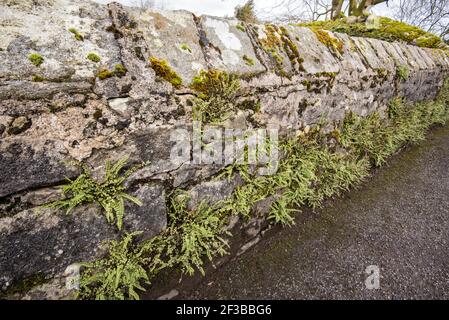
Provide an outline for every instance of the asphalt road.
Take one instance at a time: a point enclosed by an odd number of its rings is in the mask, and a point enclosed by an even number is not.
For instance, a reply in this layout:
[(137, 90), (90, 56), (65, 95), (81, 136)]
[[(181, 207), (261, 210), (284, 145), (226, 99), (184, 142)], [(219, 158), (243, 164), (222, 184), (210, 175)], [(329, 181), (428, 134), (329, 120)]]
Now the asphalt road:
[[(182, 292), (175, 298), (196, 299), (422, 299), (449, 299), (449, 126), (433, 130), (422, 144), (408, 148), (392, 158), (386, 166), (374, 173), (372, 177), (357, 189), (350, 192), (342, 198), (328, 202), (325, 207), (316, 211), (299, 213), (296, 226), (273, 232), (245, 254), (229, 262), (203, 279), (199, 285)], [(372, 265), (377, 266), (379, 271), (379, 289), (374, 289), (376, 282), (369, 280), (370, 288), (366, 287), (366, 268)], [(377, 275), (371, 274), (371, 280)]]

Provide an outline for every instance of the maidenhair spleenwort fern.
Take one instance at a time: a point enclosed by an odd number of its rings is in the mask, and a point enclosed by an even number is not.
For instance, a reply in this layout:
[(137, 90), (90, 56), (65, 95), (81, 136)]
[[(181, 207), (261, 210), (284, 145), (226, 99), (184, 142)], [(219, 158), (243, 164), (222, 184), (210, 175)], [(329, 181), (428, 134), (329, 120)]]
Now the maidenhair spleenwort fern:
[(97, 203), (103, 208), (106, 219), (109, 223), (116, 223), (117, 228), (121, 230), (123, 223), (125, 200), (128, 200), (140, 206), (143, 204), (140, 200), (126, 193), (126, 188), (124, 185), (125, 180), (134, 172), (143, 165), (136, 166), (119, 175), (128, 160), (128, 156), (111, 165), (110, 161), (106, 162), (104, 178), (100, 181), (93, 179), (89, 168), (84, 164), (73, 162), (69, 163), (81, 168), (82, 172), (75, 180), (67, 179), (69, 183), (62, 186), (63, 193), (67, 198), (59, 200), (46, 205), (46, 207), (62, 209), (66, 209), (67, 215), (76, 207), (82, 204), (91, 203)]
[(92, 298), (99, 300), (112, 300), (139, 299), (138, 291), (144, 291), (143, 284), (149, 285), (149, 279), (146, 271), (144, 267), (148, 262), (148, 258), (144, 258), (142, 249), (137, 246), (133, 245), (133, 237), (140, 234), (139, 231), (131, 234), (126, 234), (120, 241), (114, 240), (110, 241), (108, 245), (109, 255), (103, 259), (90, 263), (84, 263), (80, 264), (83, 268), (80, 284), (80, 289), (77, 294), (79, 299)]
[[(229, 198), (212, 205), (203, 202), (194, 210), (188, 209), (189, 195), (182, 191), (176, 191), (170, 196), (167, 228), (159, 235), (140, 244), (131, 247), (131, 235), (127, 235), (121, 242), (111, 242), (109, 257), (91, 264), (85, 264), (86, 269), (83, 273), (80, 297), (85, 298), (110, 299), (138, 299), (137, 290), (165, 268), (179, 267), (184, 273), (192, 274), (196, 269), (203, 273), (204, 258), (212, 259), (215, 255), (222, 255), (227, 252), (228, 244), (225, 238), (228, 233), (225, 227), (230, 216), (237, 215), (246, 218), (252, 217), (254, 204), (271, 196), (273, 200), (268, 217), (272, 222), (287, 225), (294, 224), (294, 214), (300, 206), (306, 205), (312, 207), (320, 206), (324, 199), (337, 195), (359, 182), (368, 175), (371, 165), (381, 166), (387, 158), (407, 143), (414, 143), (424, 139), (426, 131), (431, 125), (447, 123), (449, 116), (449, 81), (447, 81), (436, 101), (411, 105), (400, 99), (391, 100), (386, 119), (375, 113), (363, 118), (350, 112), (340, 127), (330, 134), (324, 134), (317, 130), (313, 130), (307, 134), (290, 139), (283, 144), (283, 156), (277, 173), (271, 176), (254, 176), (245, 168), (238, 170), (231, 168), (224, 172), (229, 178), (236, 172), (248, 176)], [(81, 190), (74, 193), (71, 202), (65, 203), (64, 207), (74, 207), (76, 203), (94, 199), (89, 191), (97, 188), (87, 175), (66, 191)], [(331, 148), (327, 143), (331, 139), (336, 143)], [(108, 169), (117, 177), (119, 170)]]

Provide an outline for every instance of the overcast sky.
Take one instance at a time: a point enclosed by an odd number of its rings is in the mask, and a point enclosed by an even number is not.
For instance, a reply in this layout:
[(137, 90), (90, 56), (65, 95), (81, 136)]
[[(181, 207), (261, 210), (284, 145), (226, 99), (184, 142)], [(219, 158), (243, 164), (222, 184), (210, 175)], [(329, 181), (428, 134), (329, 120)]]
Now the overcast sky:
[[(205, 14), (217, 16), (233, 16), (234, 12), (234, 8), (238, 5), (244, 4), (247, 0), (155, 0), (157, 6), (159, 6), (169, 10), (181, 9), (185, 9), (198, 14)], [(255, 0), (256, 8), (261, 17), (264, 18), (270, 15), (276, 14), (277, 13), (267, 9), (272, 7), (277, 3), (281, 2), (281, 0)], [(380, 4), (374, 8), (374, 13), (378, 15), (388, 16), (389, 10), (385, 4)], [(127, 5), (134, 5), (140, 1), (138, 0), (114, 0), (117, 2)], [(102, 3), (108, 3), (114, 1), (108, 0), (93, 0)], [(397, 0), (390, 0), (390, 3), (394, 4)], [(281, 8), (277, 10), (283, 10)]]

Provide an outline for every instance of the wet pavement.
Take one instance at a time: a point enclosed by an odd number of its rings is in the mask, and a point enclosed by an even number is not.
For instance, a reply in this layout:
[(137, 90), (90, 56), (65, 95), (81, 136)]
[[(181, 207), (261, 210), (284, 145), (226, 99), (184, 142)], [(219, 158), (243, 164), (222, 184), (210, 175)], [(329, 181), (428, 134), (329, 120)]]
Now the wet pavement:
[[(199, 285), (182, 291), (176, 299), (334, 299), (449, 299), (449, 126), (432, 130), (427, 140), (419, 145), (408, 148), (392, 158), (386, 166), (376, 171), (370, 179), (341, 198), (327, 202), (324, 208), (312, 212), (307, 210), (298, 214), (296, 226), (289, 228), (277, 228), (250, 250), (203, 278)], [(376, 285), (375, 274), (371, 274), (368, 289), (365, 282), (369, 275), (365, 268), (373, 265), (379, 267), (379, 289), (373, 289)]]

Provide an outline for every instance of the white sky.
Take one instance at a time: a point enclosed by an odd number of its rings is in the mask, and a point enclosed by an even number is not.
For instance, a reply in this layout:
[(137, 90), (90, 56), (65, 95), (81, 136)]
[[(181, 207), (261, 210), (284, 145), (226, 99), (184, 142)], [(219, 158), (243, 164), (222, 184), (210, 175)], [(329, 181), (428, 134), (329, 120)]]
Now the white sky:
[[(197, 14), (206, 14), (216, 16), (233, 16), (234, 12), (234, 8), (238, 5), (244, 4), (247, 0), (155, 0), (157, 5), (169, 10), (182, 9), (188, 10)], [(256, 10), (261, 14), (261, 18), (271, 14), (275, 15), (277, 12), (267, 12), (267, 8), (273, 7), (282, 0), (255, 0)], [(378, 15), (389, 16), (389, 11), (386, 4), (380, 4), (373, 9), (374, 13)], [(140, 0), (114, 0), (117, 2), (127, 5), (133, 5)], [(97, 2), (104, 3), (114, 2), (111, 0), (93, 0)], [(399, 0), (390, 0), (390, 6), (398, 1)], [(282, 8), (277, 9), (282, 11)]]

